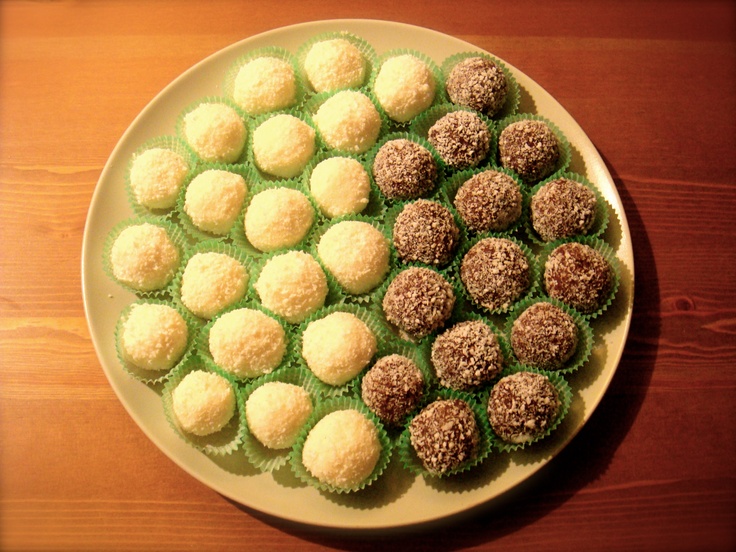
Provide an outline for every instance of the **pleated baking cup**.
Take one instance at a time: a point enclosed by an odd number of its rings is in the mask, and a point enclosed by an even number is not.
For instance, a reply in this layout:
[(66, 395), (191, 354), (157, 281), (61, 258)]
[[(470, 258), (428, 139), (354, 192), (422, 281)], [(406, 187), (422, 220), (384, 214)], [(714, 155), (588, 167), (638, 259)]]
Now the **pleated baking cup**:
[[(248, 117), (236, 103), (229, 98), (218, 96), (207, 96), (197, 100), (183, 109), (176, 121), (176, 134), (178, 138), (184, 142), (196, 157), (198, 163), (212, 163), (241, 164), (245, 162), (251, 139), (251, 133), (248, 127)], [(208, 155), (204, 156), (196, 147), (191, 144), (187, 138), (186, 129), (186, 119), (187, 115), (204, 104), (222, 104), (232, 109), (238, 116), (243, 124), (244, 132), (243, 146), (231, 152), (224, 152), (216, 154), (214, 157)]]
[[(531, 189), (528, 199), (529, 205), (528, 211), (529, 213), (525, 223), (525, 229), (527, 237), (534, 243), (538, 245), (546, 245), (549, 241), (542, 238), (534, 226), (533, 216), (534, 212), (531, 208), (531, 203), (540, 189), (551, 182), (561, 179), (568, 179), (583, 185), (595, 195), (596, 203), (592, 221), (590, 226), (582, 235), (598, 238), (604, 234), (609, 222), (609, 214), (612, 208), (601, 194), (598, 188), (589, 181), (585, 176), (576, 173), (566, 172), (555, 178), (546, 179), (535, 186)], [(573, 238), (576, 235), (569, 235), (565, 236), (557, 236), (553, 241), (557, 239)]]
[[(166, 381), (172, 371), (187, 361), (196, 350), (196, 344), (200, 330), (200, 323), (194, 318), (181, 306), (171, 300), (153, 299), (141, 299), (127, 306), (121, 313), (115, 328), (114, 336), (117, 358), (123, 370), (136, 379), (148, 385), (155, 385)], [(173, 309), (180, 315), (186, 326), (187, 333), (185, 346), (181, 352), (176, 358), (172, 358), (170, 366), (158, 370), (150, 369), (137, 365), (130, 359), (130, 355), (126, 352), (123, 340), (126, 325), (133, 310), (140, 305), (161, 305)], [(149, 344), (153, 353), (161, 354), (161, 349), (171, 345), (172, 337), (167, 335), (160, 338), (157, 342)]]
[(486, 114), (490, 119), (499, 120), (516, 114), (518, 110), (520, 101), (520, 89), (518, 83), (506, 64), (495, 57), (484, 52), (476, 52), (470, 51), (455, 54), (442, 61), (441, 68), (444, 83), (446, 87), (449, 76), (455, 66), (462, 61), (468, 58), (480, 57), (492, 61), (495, 65), (501, 69), (505, 76), (508, 87), (505, 101), (501, 107), (497, 112), (490, 114)]
[[(369, 82), (377, 57), (375, 50), (366, 40), (359, 36), (346, 31), (323, 32), (304, 42), (298, 49), (295, 56), (300, 73), (306, 85), (307, 92), (312, 94), (349, 89), (358, 89), (366, 86)], [(338, 82), (317, 90), (311, 79), (305, 62), (313, 46), (321, 42), (332, 40), (346, 40), (359, 51), (363, 58), (364, 68), (362, 79), (357, 78), (353, 81), (347, 82), (347, 78), (338, 80)], [(331, 67), (332, 71), (340, 68)]]
[[(129, 161), (125, 171), (125, 188), (129, 203), (134, 213), (139, 216), (164, 216), (169, 214), (174, 210), (180, 189), (188, 179), (198, 162), (196, 155), (186, 142), (175, 136), (158, 136), (144, 143), (136, 149)], [(168, 150), (178, 155), (186, 166), (186, 171), (178, 182), (177, 186), (169, 193), (159, 198), (144, 198), (134, 189), (131, 177), (132, 171), (137, 159), (143, 154), (149, 151), (159, 149)], [(158, 175), (153, 175), (150, 177), (158, 183)]]
[[(176, 433), (185, 442), (208, 455), (217, 456), (229, 455), (239, 448), (242, 441), (244, 430), (241, 422), (244, 405), (236, 383), (229, 375), (211, 368), (204, 364), (196, 355), (194, 355), (172, 372), (164, 387), (162, 394), (162, 403), (165, 416), (169, 424)], [(176, 388), (186, 376), (195, 371), (202, 371), (218, 375), (230, 384), (235, 398), (235, 410), (226, 425), (220, 430), (205, 436), (199, 436), (184, 430), (178, 420), (174, 410), (173, 397)]]
[[(166, 217), (159, 217), (148, 215), (124, 220), (115, 225), (108, 234), (103, 245), (102, 267), (107, 276), (123, 288), (141, 297), (167, 297), (171, 295), (175, 278), (189, 252), (189, 243), (186, 236), (179, 227)], [(116, 241), (124, 230), (129, 228), (147, 224), (154, 225), (165, 230), (171, 245), (176, 249), (178, 257), (166, 274), (160, 276), (160, 281), (147, 284), (138, 285), (134, 282), (123, 281), (115, 275), (115, 268), (112, 261), (112, 252)], [(144, 263), (146, 268), (153, 270), (158, 270), (166, 259), (154, 259), (146, 258)]]
[(293, 445), (282, 448), (273, 448), (265, 445), (253, 432), (248, 423), (248, 400), (253, 393), (265, 385), (276, 382), (298, 386), (304, 390), (310, 397), (313, 412), (315, 406), (322, 400), (321, 389), (319, 384), (311, 373), (295, 366), (285, 366), (269, 374), (260, 377), (252, 381), (240, 390), (244, 407), (241, 413), (241, 422), (244, 428), (241, 449), (250, 463), (262, 472), (273, 472), (288, 464)]
[[(296, 59), (292, 53), (284, 48), (273, 46), (269, 46), (250, 51), (236, 59), (227, 70), (224, 77), (222, 88), (224, 95), (235, 103), (251, 118), (266, 113), (299, 107), (304, 98), (306, 91), (306, 85)], [(270, 105), (254, 105), (242, 98), (236, 96), (236, 80), (240, 71), (246, 64), (260, 58), (275, 58), (289, 64), (294, 74), (294, 93), (293, 98), (289, 98)]]
[[(422, 476), (428, 479), (436, 479), (448, 478), (468, 471), (486, 461), (492, 453), (495, 441), (482, 405), (478, 401), (475, 395), (445, 388), (439, 388), (428, 394), (423, 404), (408, 422), (398, 441), (397, 448), (399, 458), (404, 468), (411, 473)], [(478, 442), (470, 457), (462, 460), (456, 465), (440, 471), (429, 468), (418, 455), (411, 438), (411, 428), (413, 420), (423, 412), (425, 408), (439, 400), (460, 400), (467, 404), (473, 412), (478, 433)]]
[[(226, 240), (232, 231), (240, 214), (251, 195), (251, 191), (257, 181), (255, 171), (247, 165), (241, 164), (206, 163), (198, 165), (196, 169), (190, 173), (177, 199), (176, 212), (176, 217), (180, 225), (191, 239), (197, 242), (208, 240)], [(187, 196), (191, 182), (202, 174), (210, 170), (223, 171), (237, 175), (243, 178), (245, 185), (243, 198), (237, 206), (237, 210), (233, 205), (234, 218), (230, 212), (226, 214), (224, 220), (219, 221), (209, 220), (213, 224), (217, 222), (228, 227), (224, 231), (216, 232), (204, 227), (202, 223), (198, 224), (193, 220), (187, 209)], [(219, 200), (215, 208), (219, 208), (231, 198), (225, 197)], [(215, 196), (215, 191), (211, 194)]]
[[(526, 367), (542, 370), (555, 372), (566, 376), (579, 370), (586, 364), (590, 357), (593, 345), (594, 336), (589, 321), (578, 312), (560, 301), (547, 297), (530, 297), (518, 303), (508, 316), (504, 329), (505, 335), (510, 347), (513, 363)], [(514, 324), (521, 314), (537, 303), (547, 303), (557, 307), (570, 316), (577, 329), (577, 340), (574, 350), (569, 358), (560, 363), (540, 365), (534, 365), (519, 359), (513, 346), (512, 334)]]
[(529, 440), (519, 443), (507, 442), (497, 435), (490, 422), (489, 403), (490, 396), (493, 391), (493, 387), (487, 390), (482, 394), (481, 403), (484, 407), (487, 420), (494, 438), (494, 447), (501, 452), (512, 452), (532, 446), (536, 443), (550, 436), (560, 424), (568, 413), (572, 400), (572, 391), (568, 383), (560, 373), (539, 370), (518, 365), (511, 365), (498, 378), (494, 386), (505, 377), (520, 372), (529, 372), (543, 375), (550, 381), (556, 390), (559, 402), (559, 406), (556, 417), (550, 424), (535, 436)]
[[(537, 262), (540, 269), (539, 276), (539, 289), (545, 296), (555, 298), (564, 302), (581, 314), (586, 319), (591, 321), (600, 316), (607, 310), (613, 301), (619, 289), (621, 276), (620, 262), (611, 246), (601, 238), (587, 237), (579, 237), (556, 241), (548, 244), (538, 253)], [(610, 268), (611, 282), (610, 290), (602, 299), (597, 309), (587, 312), (579, 308), (560, 297), (549, 296), (546, 283), (546, 267), (549, 256), (560, 246), (567, 243), (579, 243), (591, 248), (603, 257)]]
[[(295, 475), (302, 481), (322, 492), (341, 494), (358, 492), (370, 486), (380, 477), (388, 465), (392, 451), (391, 442), (381, 422), (359, 399), (350, 397), (338, 397), (323, 401), (316, 407), (311, 417), (296, 443), (290, 456), (290, 464)], [(377, 459), (369, 475), (351, 486), (337, 486), (329, 481), (324, 481), (317, 478), (304, 463), (303, 456), (305, 445), (316, 425), (329, 415), (336, 412), (345, 410), (358, 412), (374, 425), (378, 444), (380, 448)], [(360, 449), (360, 443), (344, 443), (354, 434), (342, 432), (333, 438), (340, 439), (338, 446), (346, 444), (337, 450), (333, 447), (326, 447), (321, 453), (320, 459), (326, 462), (330, 461), (341, 464), (336, 469), (344, 468), (346, 462), (365, 456), (366, 451)]]

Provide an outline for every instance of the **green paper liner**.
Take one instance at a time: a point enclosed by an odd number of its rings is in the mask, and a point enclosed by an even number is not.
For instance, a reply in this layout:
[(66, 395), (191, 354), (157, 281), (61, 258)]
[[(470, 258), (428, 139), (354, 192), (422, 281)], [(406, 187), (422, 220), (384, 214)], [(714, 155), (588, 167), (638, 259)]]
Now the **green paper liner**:
[[(510, 353), (514, 363), (526, 368), (539, 369), (567, 376), (581, 369), (588, 361), (592, 352), (594, 337), (592, 329), (588, 320), (582, 316), (579, 312), (560, 301), (546, 297), (532, 297), (518, 303), (508, 316), (504, 329), (505, 335), (509, 345)], [(572, 356), (560, 368), (544, 368), (523, 363), (519, 360), (514, 351), (511, 339), (513, 325), (517, 318), (532, 305), (541, 302), (548, 303), (558, 307), (571, 316), (578, 330), (578, 343)]]
[[(148, 385), (155, 385), (167, 381), (170, 374), (187, 361), (196, 351), (196, 343), (199, 335), (200, 325), (183, 307), (170, 300), (156, 299), (141, 299), (130, 304), (120, 314), (114, 333), (114, 338), (117, 356), (119, 362), (124, 371), (137, 380)], [(125, 358), (122, 342), (123, 328), (134, 307), (142, 304), (155, 304), (168, 306), (176, 310), (182, 317), (186, 324), (188, 333), (187, 338), (187, 344), (181, 356), (169, 369), (159, 371), (145, 369), (135, 365)]]
[[(149, 215), (124, 220), (115, 225), (106, 237), (103, 247), (102, 266), (105, 273), (109, 278), (124, 289), (141, 297), (155, 298), (168, 297), (172, 292), (177, 273), (181, 270), (189, 251), (189, 244), (187, 238), (180, 228), (166, 217), (157, 217)], [(155, 225), (165, 229), (171, 241), (179, 252), (179, 262), (167, 284), (161, 288), (147, 291), (138, 289), (117, 279), (114, 275), (111, 260), (112, 247), (122, 231), (129, 227), (146, 223)]]
[(520, 101), (520, 88), (514, 76), (509, 69), (506, 64), (497, 58), (485, 52), (470, 52), (464, 52), (455, 54), (447, 58), (442, 62), (441, 67), (444, 82), (446, 83), (449, 76), (453, 68), (460, 62), (467, 58), (474, 57), (481, 57), (490, 60), (498, 66), (503, 72), (506, 78), (508, 85), (507, 95), (504, 104), (498, 112), (488, 118), (499, 120), (516, 114), (518, 110)]
[[(501, 452), (514, 452), (529, 447), (551, 435), (568, 413), (572, 399), (572, 391), (567, 381), (560, 373), (545, 371), (518, 365), (512, 365), (505, 370), (498, 378), (496, 382), (507, 376), (517, 372), (531, 372), (541, 374), (547, 377), (556, 388), (560, 402), (560, 407), (557, 416), (553, 422), (547, 427), (545, 431), (529, 441), (522, 443), (508, 443), (504, 441), (496, 435), (489, 423), (490, 430), (494, 437), (494, 445), (497, 450)], [(485, 419), (489, 419), (487, 408), (492, 387), (483, 393), (481, 401), (485, 408), (486, 412)]]
[(131, 174), (132, 168), (137, 157), (149, 150), (158, 148), (170, 150), (181, 156), (188, 165), (188, 172), (182, 180), (181, 187), (189, 180), (191, 174), (198, 162), (196, 155), (186, 142), (175, 136), (160, 136), (149, 140), (136, 149), (126, 167), (125, 174), (125, 188), (129, 203), (134, 213), (139, 216), (146, 216), (150, 215), (159, 216), (164, 216), (171, 213), (176, 208), (176, 197), (172, 198), (172, 203), (170, 207), (166, 208), (150, 208), (138, 202), (131, 181)]
[[(290, 456), (290, 464), (295, 475), (302, 481), (322, 492), (343, 494), (361, 491), (376, 481), (382, 474), (388, 465), (392, 451), (392, 444), (380, 420), (357, 398), (345, 397), (337, 397), (325, 401), (318, 405), (296, 443)], [(323, 418), (332, 412), (351, 409), (357, 410), (369, 419), (376, 427), (381, 448), (380, 456), (372, 472), (366, 479), (356, 486), (349, 488), (336, 487), (321, 481), (314, 477), (304, 465), (302, 459), (304, 444), (311, 429)]]
[(621, 275), (620, 262), (611, 246), (607, 242), (600, 238), (590, 237), (581, 237), (559, 240), (547, 244), (540, 252), (538, 256), (539, 276), (539, 290), (547, 297), (549, 297), (546, 290), (546, 286), (544, 282), (545, 272), (545, 266), (548, 258), (552, 251), (562, 244), (574, 242), (583, 244), (591, 247), (603, 256), (609, 265), (611, 269), (613, 281), (607, 298), (597, 310), (589, 313), (574, 309), (584, 318), (591, 321), (600, 316), (607, 310), (612, 303), (618, 291), (620, 284)]
[[(491, 454), (495, 443), (495, 437), (492, 432), (482, 405), (477, 399), (475, 395), (445, 388), (439, 388), (428, 394), (424, 402), (407, 424), (399, 439), (397, 446), (398, 455), (404, 468), (411, 473), (422, 476), (428, 479), (445, 479), (468, 471), (486, 461)], [(468, 404), (473, 411), (479, 432), (480, 440), (476, 454), (459, 466), (444, 473), (436, 473), (428, 470), (423, 464), (417, 455), (411, 443), (410, 430), (411, 421), (430, 404), (437, 400), (453, 400), (456, 399), (462, 400)]]
[[(178, 436), (185, 442), (203, 453), (213, 456), (224, 456), (232, 454), (240, 446), (243, 436), (244, 429), (241, 422), (244, 405), (236, 384), (227, 374), (208, 367), (195, 355), (194, 355), (172, 372), (163, 389), (162, 396), (162, 403), (165, 416), (169, 424)], [(187, 374), (196, 370), (202, 370), (215, 373), (224, 378), (231, 383), (236, 399), (236, 409), (228, 424), (222, 430), (207, 436), (198, 436), (189, 433), (180, 428), (173, 410), (172, 397), (172, 392)]]

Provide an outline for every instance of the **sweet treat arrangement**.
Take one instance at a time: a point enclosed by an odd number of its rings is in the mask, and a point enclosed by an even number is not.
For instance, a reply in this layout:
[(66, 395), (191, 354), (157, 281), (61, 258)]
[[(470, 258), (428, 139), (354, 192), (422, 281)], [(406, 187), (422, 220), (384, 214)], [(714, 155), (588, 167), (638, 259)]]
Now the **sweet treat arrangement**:
[(328, 493), (360, 492), (380, 477), (393, 457), (407, 474), (447, 479), (552, 436), (574, 401), (568, 376), (586, 368), (595, 340), (595, 324), (615, 299), (620, 277), (618, 259), (604, 236), (611, 210), (593, 183), (570, 170), (571, 146), (554, 122), (533, 113), (518, 113), (519, 87), (504, 63), (479, 50), (434, 61), (419, 51), (397, 50), (378, 54), (366, 40), (344, 31), (315, 36), (294, 53), (277, 47), (253, 50), (235, 61), (222, 79), (222, 96), (201, 98), (183, 111), (172, 133), (141, 145), (130, 161), (125, 184), (134, 217), (120, 223), (109, 232), (102, 262), (108, 276), (138, 298), (121, 315), (114, 335), (121, 367), (144, 385), (161, 386), (162, 408), (173, 430), (205, 455), (231, 455), (263, 472), (289, 468), (300, 481)]

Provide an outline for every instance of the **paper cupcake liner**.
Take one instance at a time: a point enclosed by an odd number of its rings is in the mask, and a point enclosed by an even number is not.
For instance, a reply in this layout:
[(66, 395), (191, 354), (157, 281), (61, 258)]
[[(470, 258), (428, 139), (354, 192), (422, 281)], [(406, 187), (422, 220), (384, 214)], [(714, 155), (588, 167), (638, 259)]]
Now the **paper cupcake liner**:
[(536, 195), (543, 186), (554, 180), (563, 178), (575, 181), (585, 186), (593, 192), (596, 198), (596, 206), (594, 218), (591, 227), (584, 235), (589, 237), (598, 238), (603, 235), (608, 225), (609, 219), (609, 214), (612, 209), (608, 203), (603, 197), (597, 187), (592, 184), (585, 176), (570, 172), (565, 172), (555, 178), (547, 178), (532, 188), (527, 199), (529, 205), (528, 210), (529, 215), (526, 220), (525, 225), (526, 236), (535, 244), (543, 246), (549, 243), (542, 239), (536, 231), (533, 226), (530, 207), (532, 198)]
[[(297, 441), (290, 456), (290, 463), (293, 471), (300, 480), (323, 492), (342, 494), (361, 491), (376, 481), (382, 474), (388, 465), (392, 451), (391, 442), (380, 420), (358, 399), (349, 397), (338, 397), (323, 402), (317, 406), (306, 426)], [(381, 448), (380, 456), (371, 474), (359, 484), (349, 488), (336, 487), (328, 483), (323, 482), (312, 475), (301, 459), (305, 442), (312, 428), (323, 418), (332, 412), (351, 409), (356, 410), (362, 414), (374, 424), (376, 428)]]
[[(526, 368), (538, 369), (557, 373), (566, 376), (575, 372), (582, 368), (588, 361), (592, 352), (594, 336), (589, 322), (579, 312), (558, 300), (547, 297), (532, 297), (520, 302), (509, 314), (504, 329), (505, 335), (509, 344), (510, 356), (514, 363)], [(558, 307), (571, 316), (578, 330), (578, 340), (576, 348), (571, 357), (558, 368), (550, 368), (530, 365), (522, 362), (516, 355), (512, 345), (512, 331), (513, 325), (517, 318), (532, 305), (541, 302), (548, 303)]]
[(467, 58), (474, 57), (480, 57), (491, 60), (502, 70), (506, 78), (508, 85), (508, 89), (506, 99), (501, 109), (490, 118), (494, 120), (499, 120), (516, 114), (518, 110), (520, 101), (520, 88), (514, 76), (504, 62), (485, 52), (462, 52), (451, 56), (445, 59), (441, 65), (441, 70), (445, 84), (453, 68), (460, 62)]
[[(208, 455), (217, 456), (223, 456), (231, 454), (239, 447), (242, 441), (244, 429), (241, 423), (244, 406), (236, 384), (227, 374), (207, 367), (197, 356), (194, 355), (172, 372), (164, 387), (162, 394), (162, 403), (165, 416), (170, 426), (183, 441)], [(217, 432), (207, 436), (198, 436), (187, 432), (180, 427), (173, 409), (172, 393), (186, 375), (195, 370), (202, 370), (215, 373), (224, 378), (231, 383), (236, 399), (236, 410), (229, 422), (224, 428)]]
[[(484, 412), (484, 408), (478, 401), (474, 395), (450, 389), (441, 388), (435, 390), (427, 395), (423, 404), (407, 424), (399, 439), (397, 446), (398, 455), (404, 468), (411, 473), (422, 476), (428, 479), (445, 479), (468, 471), (484, 462), (492, 453), (495, 442), (495, 438), (491, 431), (487, 416)], [(457, 467), (442, 473), (438, 473), (428, 470), (417, 455), (411, 441), (410, 427), (413, 419), (432, 403), (437, 400), (455, 400), (456, 398), (467, 403), (474, 413), (480, 439), (475, 455)]]
[[(500, 437), (496, 435), (488, 420), (490, 430), (494, 437), (494, 445), (497, 450), (501, 452), (512, 452), (529, 447), (551, 435), (560, 424), (567, 414), (569, 410), (572, 399), (572, 391), (569, 384), (562, 375), (556, 372), (544, 371), (518, 365), (512, 365), (502, 372), (496, 381), (496, 383), (506, 376), (519, 372), (529, 372), (541, 374), (547, 377), (554, 386), (557, 391), (560, 405), (556, 418), (544, 431), (531, 440), (523, 443), (510, 443), (503, 441)], [(489, 415), (487, 410), (492, 387), (486, 390), (481, 398), (481, 403), (484, 407), (485, 412), (485, 416), (489, 421)]]

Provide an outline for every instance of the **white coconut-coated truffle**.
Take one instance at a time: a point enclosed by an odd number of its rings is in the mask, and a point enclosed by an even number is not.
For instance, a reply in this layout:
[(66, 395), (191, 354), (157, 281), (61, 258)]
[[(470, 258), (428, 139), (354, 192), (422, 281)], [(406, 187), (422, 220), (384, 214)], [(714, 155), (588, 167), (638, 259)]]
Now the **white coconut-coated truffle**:
[(292, 65), (286, 60), (271, 56), (262, 56), (254, 59), (244, 64), (239, 70), (235, 78), (233, 86), (233, 100), (248, 114), (255, 115), (290, 107), (296, 103), (297, 97), (296, 77)]
[(425, 62), (410, 54), (402, 54), (387, 59), (381, 66), (375, 79), (374, 90), (377, 99), (390, 118), (398, 122), (404, 122), (408, 121), (429, 107), (435, 98), (436, 84), (434, 76)]
[(349, 40), (342, 38), (335, 38), (317, 42), (311, 46), (304, 60), (304, 68), (307, 78), (316, 92), (321, 92), (358, 87), (364, 83), (367, 71), (367, 65), (365, 57), (358, 47)]
[(352, 489), (358, 487), (370, 477), (378, 462), (381, 452), (381, 445), (375, 424), (360, 412), (353, 409), (333, 411), (318, 421), (308, 434), (302, 450), (302, 461), (306, 469), (321, 482), (341, 489)]
[(141, 205), (150, 209), (169, 209), (175, 206), (176, 201), (189, 169), (187, 161), (177, 152), (164, 148), (151, 148), (137, 155), (132, 162), (129, 175), (131, 189), (136, 201)]
[(267, 252), (282, 248), (292, 247), (302, 241), (314, 223), (315, 217), (314, 209), (308, 198), (300, 191), (289, 188), (269, 188), (255, 195), (251, 201), (245, 213), (244, 226), (246, 236), (251, 244), (261, 251)]
[(388, 272), (390, 252), (388, 240), (379, 230), (367, 222), (359, 221), (342, 221), (329, 228), (320, 239), (317, 249), (320, 257), (327, 269), (347, 292), (354, 294), (366, 293), (380, 284)]
[(284, 178), (291, 178), (300, 174), (316, 151), (316, 134), (314, 129), (299, 118), (289, 114), (279, 114), (267, 119), (258, 126), (253, 133), (253, 153), (256, 166), (262, 171), (271, 175)]
[(180, 258), (179, 250), (170, 237), (165, 228), (151, 223), (143, 223), (130, 226), (122, 230), (115, 239), (110, 251), (110, 262), (114, 278), (136, 290), (145, 292), (163, 289), (171, 282), (179, 266)]
[(200, 370), (195, 370), (186, 375), (173, 390), (171, 395), (173, 412), (180, 427), (186, 432), (199, 436), (206, 436), (219, 431), (226, 426), (234, 414), (236, 403), (235, 393), (231, 384), (224, 378), (217, 374)]
[(367, 324), (355, 315), (348, 312), (333, 312), (322, 318), (309, 323), (302, 335), (302, 354), (309, 368), (322, 381), (331, 385), (343, 385), (359, 374), (368, 364), (376, 353), (377, 347), (376, 337)]
[(284, 449), (292, 446), (313, 410), (311, 398), (308, 392), (303, 388), (295, 384), (275, 381), (265, 383), (253, 391), (248, 398), (245, 405), (246, 419), (251, 434), (261, 443), (269, 449)]
[(311, 192), (319, 208), (325, 216), (332, 218), (350, 214), (357, 214), (363, 211), (369, 203), (370, 191), (370, 178), (367, 171), (360, 162), (355, 159), (346, 157), (333, 157), (324, 160), (317, 164), (312, 171), (309, 182)]
[(211, 169), (203, 172), (193, 178), (186, 190), (184, 210), (191, 219), (194, 225), (201, 230), (214, 234), (221, 235), (228, 233), (241, 210), (247, 190), (246, 182), (241, 175), (223, 170)]
[(264, 306), (271, 311), (282, 317), (291, 323), (299, 323), (323, 306), (328, 292), (328, 286), (326, 277), (319, 263), (309, 254), (301, 251), (290, 251), (274, 256), (266, 262), (254, 286)]
[(128, 362), (141, 369), (155, 371), (164, 371), (170, 369), (180, 360), (186, 349), (188, 341), (188, 329), (185, 320), (177, 310), (167, 305), (143, 303), (134, 305), (131, 309), (123, 323), (120, 338), (122, 356)]
[(351, 90), (344, 90), (337, 93), (327, 99), (318, 109), (313, 118), (327, 146), (332, 149), (357, 154), (364, 153), (375, 144), (381, 129), (381, 118), (373, 102), (362, 92)]
[(203, 252), (193, 255), (186, 265), (181, 280), (181, 300), (185, 307), (198, 317), (208, 319), (240, 300), (245, 294), (249, 276), (244, 266), (238, 261), (227, 254), (214, 252)]
[(217, 162), (230, 163), (234, 162), (241, 156), (246, 140), (247, 130), (244, 122), (235, 109), (223, 103), (205, 103), (199, 105), (184, 116), (184, 134), (187, 142), (201, 159), (207, 162)]
[(280, 323), (259, 310), (247, 308), (243, 308), (225, 313), (214, 322), (209, 332), (209, 349), (216, 364), (225, 370), (240, 378), (252, 378), (269, 373), (279, 366), (285, 354), (287, 343), (286, 334)]

